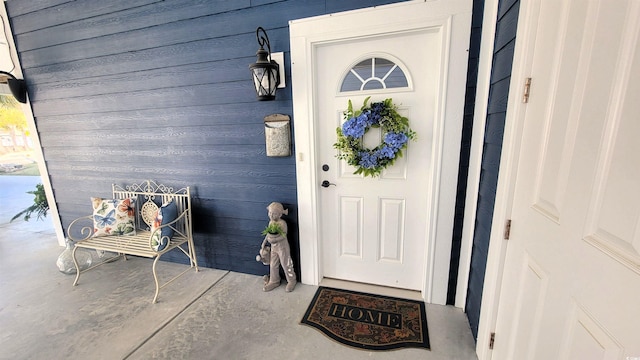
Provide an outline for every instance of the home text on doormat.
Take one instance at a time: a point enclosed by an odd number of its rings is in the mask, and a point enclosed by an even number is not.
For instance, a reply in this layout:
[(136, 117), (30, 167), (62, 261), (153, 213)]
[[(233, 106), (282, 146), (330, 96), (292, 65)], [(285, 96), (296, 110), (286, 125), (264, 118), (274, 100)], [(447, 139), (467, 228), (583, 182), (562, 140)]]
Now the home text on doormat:
[(319, 330), (331, 338), (346, 345), (366, 350), (389, 350), (407, 347), (413, 347), (429, 349), (429, 343), (425, 307), (423, 302), (324, 287), (319, 287), (301, 322)]

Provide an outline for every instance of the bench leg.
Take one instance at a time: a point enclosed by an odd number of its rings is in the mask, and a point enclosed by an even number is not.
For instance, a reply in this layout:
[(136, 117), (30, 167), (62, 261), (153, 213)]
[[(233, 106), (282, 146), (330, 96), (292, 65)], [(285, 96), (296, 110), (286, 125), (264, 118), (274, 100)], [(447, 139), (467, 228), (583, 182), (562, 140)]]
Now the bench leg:
[(157, 263), (160, 257), (158, 256), (156, 256), (153, 263), (152, 270), (154, 278), (154, 280), (156, 288), (154, 297), (152, 303), (156, 304), (158, 296), (160, 288), (156, 268)]
[(188, 241), (189, 255), (188, 253), (190, 260), (192, 268), (193, 267), (195, 267), (195, 271), (197, 272), (199, 271), (197, 261), (195, 249), (195, 247), (193, 243), (192, 236)]
[(80, 270), (79, 265), (76, 258), (76, 252), (78, 248), (75, 245), (74, 248), (72, 252), (72, 256), (74, 264), (76, 268), (76, 275), (75, 279), (73, 283), (73, 286), (76, 286), (78, 282), (80, 275), (81, 271)]

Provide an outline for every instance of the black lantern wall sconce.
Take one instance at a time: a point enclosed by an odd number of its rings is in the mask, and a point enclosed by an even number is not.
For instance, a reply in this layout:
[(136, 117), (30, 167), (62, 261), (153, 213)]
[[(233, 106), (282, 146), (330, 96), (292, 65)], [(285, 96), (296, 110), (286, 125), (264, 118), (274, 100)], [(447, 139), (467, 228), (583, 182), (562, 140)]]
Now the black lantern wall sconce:
[[(275, 99), (276, 89), (280, 87), (284, 87), (284, 62), (283, 53), (276, 53), (272, 54), (268, 37), (266, 32), (262, 27), (258, 27), (256, 31), (256, 37), (260, 48), (256, 53), (257, 61), (249, 66), (258, 99), (262, 101)], [(273, 60), (276, 55), (280, 63)], [(267, 50), (263, 49), (266, 44)]]
[(0, 71), (0, 84), (7, 84), (12, 94), (18, 102), (22, 103), (26, 103), (26, 94), (27, 94), (25, 81), (22, 79), (18, 79), (10, 73), (4, 71)]

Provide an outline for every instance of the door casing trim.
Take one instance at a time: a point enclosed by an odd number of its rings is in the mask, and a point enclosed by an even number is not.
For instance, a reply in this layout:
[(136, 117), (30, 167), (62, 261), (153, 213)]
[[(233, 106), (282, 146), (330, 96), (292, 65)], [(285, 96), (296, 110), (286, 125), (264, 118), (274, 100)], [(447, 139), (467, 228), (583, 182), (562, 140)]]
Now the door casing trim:
[[(427, 303), (446, 304), (455, 198), (455, 187), (445, 188), (439, 186), (445, 182), (455, 182), (457, 178), (466, 76), (472, 5), (468, 0), (453, 0), (445, 2), (419, 2), (413, 1), (290, 21), (291, 60), (294, 126), (300, 244), (301, 282), (317, 286), (323, 278), (321, 255), (318, 202), (319, 176), (316, 156), (315, 101), (315, 50), (317, 46), (334, 42), (382, 34), (438, 28), (442, 33), (443, 67), (440, 87), (447, 96), (439, 97), (435, 121), (432, 170), (431, 208), (428, 245), (425, 256), (421, 294)], [(345, 16), (366, 17), (367, 22), (346, 21)], [(464, 89), (459, 96), (451, 95), (456, 85)], [(404, 19), (400, 23), (392, 19)]]

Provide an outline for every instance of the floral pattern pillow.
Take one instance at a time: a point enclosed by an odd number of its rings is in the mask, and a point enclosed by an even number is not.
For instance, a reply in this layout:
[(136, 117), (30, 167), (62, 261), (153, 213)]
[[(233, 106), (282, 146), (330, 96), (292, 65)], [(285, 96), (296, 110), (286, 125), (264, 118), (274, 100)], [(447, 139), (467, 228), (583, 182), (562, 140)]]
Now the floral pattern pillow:
[(162, 205), (157, 211), (154, 222), (151, 228), (152, 236), (152, 246), (155, 251), (161, 251), (168, 245), (171, 238), (174, 234), (174, 230), (169, 226), (163, 228), (159, 231), (154, 231), (162, 225), (168, 224), (174, 221), (177, 217), (177, 207), (174, 201), (172, 199), (171, 201)]
[(93, 208), (93, 216), (94, 230), (93, 237), (117, 235), (136, 235), (135, 224), (135, 206), (136, 198), (118, 199), (106, 199), (91, 197)]

